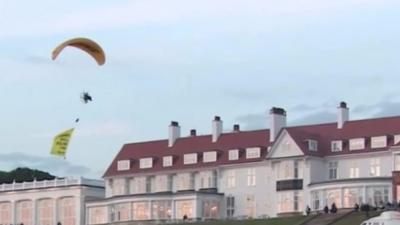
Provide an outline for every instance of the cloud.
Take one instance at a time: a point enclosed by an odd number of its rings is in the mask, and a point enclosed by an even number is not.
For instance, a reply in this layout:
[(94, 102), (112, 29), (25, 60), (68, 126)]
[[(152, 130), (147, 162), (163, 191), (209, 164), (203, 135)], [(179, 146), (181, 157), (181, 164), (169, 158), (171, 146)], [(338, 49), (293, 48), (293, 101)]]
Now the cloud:
[(6, 153), (0, 154), (0, 160), (1, 166), (0, 170), (10, 170), (14, 169), (18, 167), (29, 167), (29, 168), (42, 170), (50, 173), (56, 176), (82, 176), (87, 177), (98, 178), (101, 176), (101, 172), (97, 171), (92, 171), (91, 169), (84, 166), (74, 164), (66, 160), (58, 158), (52, 157), (44, 157), (26, 154), (24, 153), (17, 152), (15, 153)]
[(368, 104), (360, 105), (354, 108), (353, 112), (359, 114), (365, 114), (370, 115), (373, 117), (382, 117), (395, 116), (399, 116), (400, 114), (400, 102), (394, 101), (387, 101), (386, 100), (373, 104)]
[(319, 124), (333, 122), (337, 121), (336, 120), (336, 114), (329, 111), (322, 111), (320, 112), (314, 113), (305, 115), (301, 117), (291, 121), (289, 121), (289, 125), (292, 126), (302, 125)]
[(252, 114), (249, 114), (240, 116), (235, 119), (243, 126), (244, 130), (264, 129), (265, 128), (266, 128), (268, 124), (267, 117), (266, 113), (256, 113)]

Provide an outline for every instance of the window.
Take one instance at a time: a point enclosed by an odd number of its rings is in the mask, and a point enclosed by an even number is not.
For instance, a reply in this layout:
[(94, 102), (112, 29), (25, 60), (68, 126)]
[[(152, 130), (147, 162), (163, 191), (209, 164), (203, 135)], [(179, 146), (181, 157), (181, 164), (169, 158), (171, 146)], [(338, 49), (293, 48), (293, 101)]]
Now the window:
[(294, 163), (294, 178), (297, 179), (302, 178), (302, 162), (299, 160), (295, 160)]
[(196, 164), (197, 162), (197, 153), (192, 153), (188, 154), (184, 154), (184, 163), (185, 165), (190, 164)]
[(394, 155), (395, 163), (395, 171), (400, 171), (400, 154), (396, 154)]
[(229, 150), (229, 160), (238, 160), (239, 158), (239, 150), (237, 149), (233, 149), (235, 150)]
[(140, 168), (143, 169), (152, 168), (153, 164), (153, 158), (151, 157), (147, 157), (149, 158), (144, 158), (140, 159)]
[(169, 167), (173, 165), (173, 156), (164, 156), (163, 159), (163, 167)]
[(112, 222), (117, 221), (125, 221), (130, 220), (129, 215), (129, 203), (122, 203), (114, 205), (113, 205), (111, 209), (111, 213), (114, 215), (111, 215)]
[(203, 155), (203, 162), (207, 163), (208, 162), (215, 162), (217, 159), (217, 153), (216, 151), (213, 151), (209, 152), (204, 152)]
[(161, 200), (157, 201), (152, 201), (152, 219), (159, 220), (166, 220), (171, 219), (172, 215), (172, 205), (171, 201), (167, 200)]
[(319, 191), (313, 191), (312, 193), (311, 191), (312, 199), (312, 209), (315, 210), (319, 210), (320, 208), (320, 202)]
[(10, 202), (3, 202), (1, 203), (0, 204), (0, 224), (12, 224), (12, 220), (11, 217), (12, 213), (11, 204)]
[(227, 188), (234, 188), (236, 185), (236, 171), (234, 170), (229, 170), (227, 173)]
[(232, 218), (234, 217), (235, 207), (235, 200), (234, 196), (230, 195), (228, 195), (226, 199), (226, 203), (227, 215), (228, 218)]
[(247, 159), (260, 158), (261, 149), (259, 147), (256, 147), (252, 148), (247, 148), (246, 151), (246, 157)]
[(195, 215), (195, 201), (193, 200), (177, 200), (176, 203), (176, 218), (182, 219), (180, 218), (182, 218), (186, 215), (188, 219), (193, 218)]
[(360, 206), (362, 202), (362, 188), (345, 188), (343, 192), (343, 203), (345, 208), (352, 208), (357, 202)]
[(318, 142), (315, 140), (308, 140), (308, 147), (309, 151), (317, 151), (318, 149)]
[(148, 202), (133, 202), (132, 205), (132, 212), (133, 220), (146, 220), (150, 219), (149, 205)]
[(216, 186), (216, 172), (214, 171), (202, 171), (204, 172), (200, 172), (200, 188), (215, 188)]
[(378, 158), (372, 158), (370, 162), (370, 176), (380, 176), (380, 159)]
[(350, 168), (350, 178), (358, 178), (359, 176), (359, 170), (358, 163), (354, 162), (355, 163), (351, 163)]
[(383, 148), (387, 146), (387, 137), (385, 136), (380, 136), (376, 137), (372, 137), (371, 140), (371, 148)]
[(123, 195), (127, 193), (125, 193), (126, 185), (126, 179), (124, 178), (117, 178), (119, 179), (114, 179), (112, 183), (113, 186), (112, 191), (112, 195)]
[(49, 225), (53, 224), (54, 210), (54, 201), (51, 199), (43, 199), (38, 201), (38, 218), (39, 224), (45, 225)]
[(177, 187), (178, 190), (193, 190), (194, 188), (194, 175), (191, 173), (181, 173), (183, 174), (178, 174), (178, 178)]
[(218, 201), (212, 200), (203, 200), (203, 218), (206, 219), (215, 219), (219, 218), (219, 205)]
[(155, 183), (154, 181), (155, 187), (154, 186), (155, 192), (162, 192), (171, 191), (171, 189), (172, 181), (171, 176), (167, 175), (157, 175), (155, 178)]
[(122, 171), (129, 170), (130, 168), (130, 160), (119, 160), (117, 164), (117, 169), (118, 171)]
[(342, 146), (343, 148), (342, 143), (342, 141), (340, 140), (334, 140), (336, 141), (332, 141), (331, 144), (331, 151), (333, 152), (337, 152), (342, 151)]
[(254, 168), (250, 168), (249, 170), (248, 168), (247, 175), (247, 186), (255, 186), (256, 184), (256, 175), (255, 171), (256, 172)]
[(89, 223), (92, 224), (103, 224), (107, 223), (107, 206), (101, 206), (99, 207), (92, 207), (88, 209), (89, 211)]
[(149, 187), (150, 181), (148, 184), (148, 180), (147, 177), (136, 177), (134, 178), (135, 188), (135, 194), (147, 193), (148, 189), (149, 191)]
[(20, 201), (18, 202), (17, 203), (17, 210), (16, 214), (17, 216), (16, 221), (17, 219), (17, 224), (32, 225), (34, 225), (33, 220), (32, 222), (33, 216), (33, 206), (32, 201)]
[(394, 144), (398, 144), (400, 141), (400, 134), (396, 134), (398, 135), (394, 135)]
[(365, 138), (357, 138), (353, 139), (350, 139), (349, 144), (350, 142), (350, 150), (360, 150), (365, 148)]
[(329, 162), (329, 179), (336, 179), (338, 178), (337, 174), (338, 162)]
[(76, 217), (75, 198), (71, 197), (65, 197), (61, 199), (60, 198), (59, 207), (59, 217), (61, 224), (66, 225), (75, 225)]
[(298, 211), (300, 210), (299, 206), (301, 203), (300, 196), (298, 191), (295, 191), (294, 194), (294, 198), (293, 207), (294, 211)]

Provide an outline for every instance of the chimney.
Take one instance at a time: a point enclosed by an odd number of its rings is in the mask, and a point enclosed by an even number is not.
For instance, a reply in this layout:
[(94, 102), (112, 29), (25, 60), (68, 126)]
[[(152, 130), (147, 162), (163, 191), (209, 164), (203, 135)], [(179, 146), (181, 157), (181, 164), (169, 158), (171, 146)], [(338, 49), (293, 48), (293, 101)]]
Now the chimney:
[(276, 140), (278, 134), (283, 127), (286, 127), (286, 111), (282, 108), (272, 107), (269, 112), (270, 128), (270, 142), (272, 142)]
[(342, 101), (339, 106), (338, 109), (337, 127), (338, 129), (342, 129), (345, 123), (345, 122), (349, 120), (349, 108), (347, 108), (347, 106), (346, 102)]
[(240, 125), (238, 124), (234, 124), (233, 128), (233, 132), (240, 132)]
[(172, 147), (176, 140), (176, 139), (180, 137), (180, 127), (177, 121), (171, 121), (171, 124), (169, 126), (169, 132), (168, 147)]
[(223, 126), (223, 122), (219, 116), (215, 116), (213, 121), (212, 122), (212, 142), (216, 142), (221, 134), (222, 134)]
[(191, 129), (190, 132), (190, 136), (192, 137), (196, 136), (196, 130), (195, 129)]

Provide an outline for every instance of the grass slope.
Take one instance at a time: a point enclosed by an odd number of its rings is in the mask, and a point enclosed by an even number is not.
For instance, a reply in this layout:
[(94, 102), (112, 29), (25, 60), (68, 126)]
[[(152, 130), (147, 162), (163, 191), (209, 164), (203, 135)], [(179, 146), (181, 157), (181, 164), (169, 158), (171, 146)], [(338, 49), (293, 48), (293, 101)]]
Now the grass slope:
[[(368, 219), (365, 214), (366, 213), (360, 212), (356, 212), (358, 213), (353, 213), (341, 220), (340, 220), (332, 225), (359, 225), (364, 221)], [(379, 212), (373, 211), (369, 213), (369, 218), (377, 216), (381, 213)]]
[(203, 222), (193, 223), (185, 223), (181, 225), (295, 225), (299, 224), (307, 219), (309, 217), (303, 216), (295, 216), (293, 217), (286, 217), (276, 218), (264, 219), (244, 220), (227, 220), (229, 221), (220, 220)]

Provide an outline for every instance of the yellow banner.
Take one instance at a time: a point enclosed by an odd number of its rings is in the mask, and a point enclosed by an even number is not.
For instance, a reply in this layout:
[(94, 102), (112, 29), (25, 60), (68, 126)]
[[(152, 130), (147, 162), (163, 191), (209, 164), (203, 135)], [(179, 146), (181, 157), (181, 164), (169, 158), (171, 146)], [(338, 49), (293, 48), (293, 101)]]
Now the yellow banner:
[(74, 128), (67, 130), (59, 134), (54, 138), (53, 145), (51, 150), (51, 154), (53, 155), (65, 157), (69, 142), (71, 137), (74, 130)]

